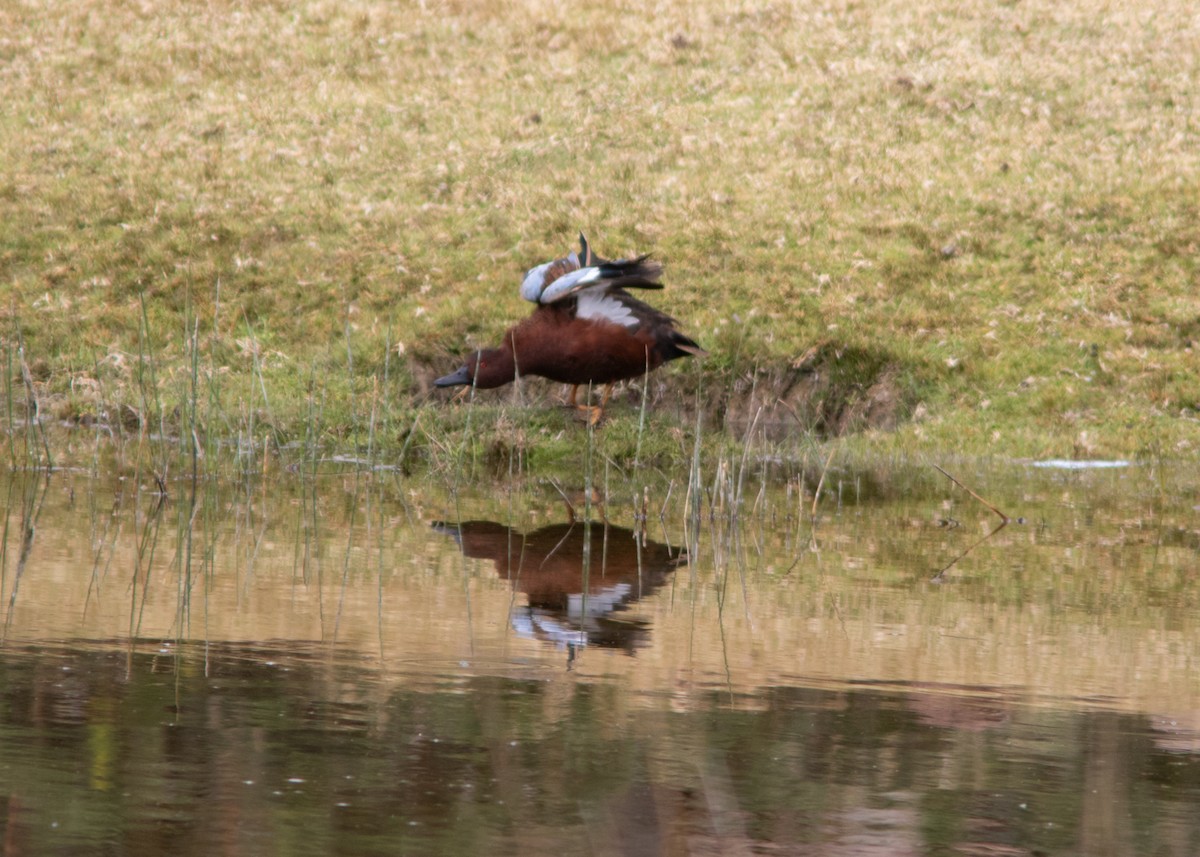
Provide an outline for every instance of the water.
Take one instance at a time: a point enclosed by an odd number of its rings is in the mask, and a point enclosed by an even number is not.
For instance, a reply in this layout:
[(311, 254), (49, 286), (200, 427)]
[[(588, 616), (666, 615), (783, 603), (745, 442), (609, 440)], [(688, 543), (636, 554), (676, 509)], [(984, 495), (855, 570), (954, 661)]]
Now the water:
[(603, 509), (573, 496), (574, 524), (558, 486), (529, 479), (450, 494), (433, 480), (343, 472), (199, 485), (194, 505), (182, 483), (162, 502), (151, 480), (98, 478), (85, 471), (4, 475), (3, 644), (0, 648), (0, 818), (5, 854), (1048, 854), (1200, 855), (1200, 593), (1195, 473), (1137, 465), (1113, 470), (1064, 471), (1000, 464), (950, 467), (960, 480), (1015, 519), (994, 533), (1000, 518), (930, 467), (891, 467), (829, 473), (815, 523), (810, 516), (814, 479), (794, 472), (747, 478), (739, 516), (718, 475), (710, 476), (699, 518), (689, 518), (685, 482), (613, 485)]

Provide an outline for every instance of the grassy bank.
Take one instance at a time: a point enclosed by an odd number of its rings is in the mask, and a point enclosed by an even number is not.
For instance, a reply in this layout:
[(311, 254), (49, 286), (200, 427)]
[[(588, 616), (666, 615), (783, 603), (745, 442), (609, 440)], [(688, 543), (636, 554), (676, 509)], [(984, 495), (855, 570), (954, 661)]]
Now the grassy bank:
[(561, 410), (542, 408), (551, 384), (482, 395), (474, 410), (450, 407), (428, 382), (529, 311), (516, 292), (526, 267), (569, 250), (580, 227), (606, 255), (651, 250), (667, 264), (667, 290), (655, 299), (712, 353), (700, 366), (671, 366), (653, 376), (644, 430), (632, 388), (599, 434), (613, 456), (644, 448), (662, 460), (687, 459), (695, 410), (736, 439), (752, 424), (784, 452), (841, 433), (862, 447), (1044, 456), (1189, 457), (1199, 442), (1200, 377), (1193, 349), (1200, 330), (1199, 18), (1186, 0), (1162, 0), (1131, 10), (1108, 2), (666, 3), (652, 13), (610, 2), (579, 11), (557, 3), (126, 4), (86, 1), (7, 4), (0, 17), (0, 323), (14, 426), (34, 396), (45, 414), (71, 422), (197, 430), (197, 436), (365, 446), (438, 459), (468, 430), (481, 449), (553, 457), (579, 448), (586, 431)]

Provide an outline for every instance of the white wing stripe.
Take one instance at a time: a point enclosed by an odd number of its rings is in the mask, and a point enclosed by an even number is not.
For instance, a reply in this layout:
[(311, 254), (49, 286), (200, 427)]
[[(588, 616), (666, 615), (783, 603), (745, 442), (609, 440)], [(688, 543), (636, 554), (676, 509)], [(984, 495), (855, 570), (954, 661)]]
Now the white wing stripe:
[(635, 327), (638, 322), (631, 309), (623, 304), (618, 300), (599, 290), (587, 290), (579, 294), (576, 317), (588, 319), (603, 319), (627, 327)]

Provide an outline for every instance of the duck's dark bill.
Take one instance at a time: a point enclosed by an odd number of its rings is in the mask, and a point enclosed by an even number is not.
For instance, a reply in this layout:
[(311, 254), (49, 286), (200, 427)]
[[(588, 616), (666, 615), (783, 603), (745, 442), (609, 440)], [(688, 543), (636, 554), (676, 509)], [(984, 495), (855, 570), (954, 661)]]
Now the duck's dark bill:
[(432, 530), (438, 533), (453, 538), (461, 549), (462, 544), (462, 538), (460, 526), (446, 522), (437, 521), (432, 523)]
[(460, 369), (453, 373), (439, 378), (433, 384), (438, 387), (443, 387), (459, 385), (467, 385), (472, 383), (472, 379), (468, 366), (464, 365)]

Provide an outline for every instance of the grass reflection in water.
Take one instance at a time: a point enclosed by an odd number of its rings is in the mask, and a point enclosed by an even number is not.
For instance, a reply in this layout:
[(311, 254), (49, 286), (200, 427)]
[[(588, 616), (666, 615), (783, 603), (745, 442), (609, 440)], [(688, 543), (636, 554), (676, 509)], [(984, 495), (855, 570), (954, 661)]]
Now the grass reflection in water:
[(1199, 542), (1187, 496), (1142, 472), (1080, 474), (975, 468), (961, 478), (1009, 513), (1027, 516), (978, 546), (933, 585), (931, 575), (992, 527), (992, 515), (937, 474), (829, 472), (817, 521), (801, 473), (771, 484), (737, 521), (704, 503), (688, 555), (675, 505), (651, 522), (610, 499), (606, 521), (564, 522), (558, 498), (532, 485), (508, 485), (505, 496), (446, 498), (359, 476), (282, 479), (266, 491), (214, 488), (199, 514), (131, 486), (65, 474), (17, 474), (8, 481), (3, 573), (6, 639), (0, 654), (0, 794), (6, 853), (562, 853), (910, 852), (1189, 853), (1200, 832), (1193, 809), (1200, 796), (1200, 692), (1188, 677), (1200, 643), (1189, 629), (1198, 598), (1191, 571)]

